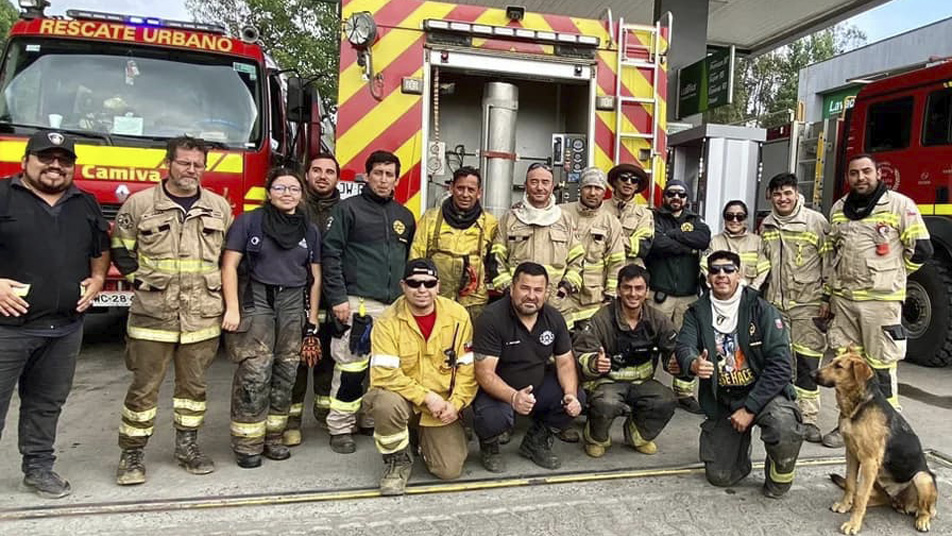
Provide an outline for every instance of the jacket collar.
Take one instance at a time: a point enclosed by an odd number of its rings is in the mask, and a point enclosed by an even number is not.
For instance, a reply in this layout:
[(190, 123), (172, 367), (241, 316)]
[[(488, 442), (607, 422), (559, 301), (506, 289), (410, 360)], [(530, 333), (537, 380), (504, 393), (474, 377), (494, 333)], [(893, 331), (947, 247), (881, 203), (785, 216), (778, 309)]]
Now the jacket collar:
[[(156, 210), (173, 210), (181, 207), (169, 197), (165, 190), (165, 182), (166, 178), (154, 188), (154, 202)], [(207, 212), (213, 212), (215, 208), (211, 201), (211, 194), (199, 184), (199, 197), (193, 205), (192, 210), (197, 208), (202, 209)]]

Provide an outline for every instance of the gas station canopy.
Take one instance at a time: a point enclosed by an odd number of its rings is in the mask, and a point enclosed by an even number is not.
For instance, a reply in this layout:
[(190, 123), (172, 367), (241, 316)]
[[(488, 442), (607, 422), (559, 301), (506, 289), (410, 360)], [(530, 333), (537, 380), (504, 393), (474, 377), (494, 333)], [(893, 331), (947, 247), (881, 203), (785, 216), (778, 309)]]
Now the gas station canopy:
[[(889, 0), (709, 0), (707, 44), (726, 46), (735, 45), (739, 52), (757, 55), (788, 43), (800, 37), (829, 26), (884, 3)], [(704, 0), (533, 0), (459, 0), (464, 3), (501, 8), (512, 5), (523, 5), (528, 11), (591, 18), (604, 18), (607, 7), (611, 9), (613, 18), (623, 17), (627, 23), (654, 23), (655, 3), (659, 4), (659, 12), (673, 11), (675, 28), (679, 19), (676, 5)]]

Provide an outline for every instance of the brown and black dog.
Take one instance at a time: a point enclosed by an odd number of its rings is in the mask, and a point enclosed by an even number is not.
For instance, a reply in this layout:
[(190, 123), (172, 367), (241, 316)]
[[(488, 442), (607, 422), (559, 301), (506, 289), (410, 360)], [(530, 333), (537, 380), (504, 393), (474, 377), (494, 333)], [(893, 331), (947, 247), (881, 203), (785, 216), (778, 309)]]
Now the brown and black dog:
[(852, 535), (860, 532), (867, 507), (888, 504), (901, 513), (916, 515), (915, 528), (922, 532), (929, 531), (931, 520), (935, 516), (938, 491), (934, 474), (929, 470), (919, 439), (907, 422), (885, 398), (875, 380), (873, 371), (862, 356), (850, 350), (812, 374), (818, 385), (834, 388), (840, 410), (839, 427), (846, 446), (847, 472), (845, 480), (838, 475), (830, 475), (844, 490), (842, 498), (830, 507), (836, 513), (852, 512), (850, 519), (841, 526), (842, 533)]

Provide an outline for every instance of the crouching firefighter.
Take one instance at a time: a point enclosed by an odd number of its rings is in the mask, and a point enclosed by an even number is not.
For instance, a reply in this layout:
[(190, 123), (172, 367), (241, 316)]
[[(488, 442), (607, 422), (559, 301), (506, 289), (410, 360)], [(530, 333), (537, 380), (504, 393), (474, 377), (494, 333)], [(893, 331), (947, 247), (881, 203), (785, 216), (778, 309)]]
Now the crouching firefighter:
[(225, 344), (229, 356), (237, 365), (233, 380), (231, 406), (231, 438), (238, 465), (243, 468), (260, 467), (262, 454), (272, 460), (285, 460), (291, 456), (282, 439), (288, 420), (292, 391), (300, 358), (305, 310), (303, 301), (308, 280), (312, 281), (308, 294), (310, 323), (316, 323), (321, 281), (320, 252), (320, 232), (298, 207), (301, 201), (304, 181), (295, 171), (285, 168), (276, 168), (269, 172), (265, 185), (267, 201), (262, 208), (239, 216), (227, 237), (222, 269), (223, 289), (226, 308), (222, 326), (225, 331)]
[(674, 415), (677, 401), (673, 391), (653, 378), (660, 358), (667, 362), (674, 351), (677, 333), (671, 320), (656, 309), (645, 306), (650, 280), (646, 268), (631, 263), (618, 272), (618, 298), (598, 310), (586, 327), (577, 331), (574, 344), (589, 401), (588, 420), (583, 434), (585, 451), (590, 457), (600, 458), (611, 445), (610, 428), (617, 417), (626, 417), (623, 428), (625, 443), (644, 454), (654, 454), (658, 451), (654, 440)]
[(471, 403), (477, 392), (471, 345), (472, 326), (467, 309), (452, 300), (438, 296), (440, 283), (436, 266), (430, 259), (415, 259), (408, 262), (401, 285), (404, 294), (393, 303), (377, 321), (373, 330), (370, 370), (371, 388), (364, 399), (375, 423), (374, 440), (384, 459), (385, 469), (380, 485), (381, 495), (402, 495), (411, 472), (413, 451), (419, 451), (428, 470), (441, 480), (455, 479), (460, 475), (468, 452), (467, 442), (460, 416), (460, 411)]
[(708, 258), (708, 281), (711, 291), (688, 308), (676, 345), (677, 372), (687, 379), (700, 378), (699, 399), (706, 418), (701, 426), (700, 457), (704, 463), (707, 481), (716, 486), (733, 486), (751, 472), (750, 447), (752, 425), (759, 425), (766, 452), (764, 495), (777, 499), (790, 489), (803, 437), (802, 419), (792, 382), (793, 374), (788, 332), (777, 309), (758, 296), (757, 292), (740, 284), (741, 260), (737, 254), (726, 251), (715, 251)]

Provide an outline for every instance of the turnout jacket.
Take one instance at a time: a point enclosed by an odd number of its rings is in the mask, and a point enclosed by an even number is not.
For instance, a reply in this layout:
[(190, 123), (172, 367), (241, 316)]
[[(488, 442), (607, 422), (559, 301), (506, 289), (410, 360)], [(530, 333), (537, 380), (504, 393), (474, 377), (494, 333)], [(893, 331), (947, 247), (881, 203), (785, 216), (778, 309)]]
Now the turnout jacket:
[(711, 239), (710, 229), (700, 216), (686, 209), (677, 218), (668, 210), (663, 207), (656, 210), (654, 215), (655, 229), (654, 241), (645, 262), (651, 276), (651, 289), (675, 297), (692, 296), (698, 294), (699, 282), (699, 263), (700, 253), (708, 249)]
[(806, 207), (800, 206), (797, 213), (784, 222), (771, 213), (761, 223), (762, 255), (768, 259), (770, 265), (769, 280), (765, 296), (769, 302), (784, 311), (800, 305), (819, 305), (823, 296), (829, 274), (828, 256), (830, 227), (823, 215)]
[(560, 205), (563, 212), (568, 214), (574, 223), (574, 231), (575, 237), (584, 250), (582, 270), (582, 284), (579, 292), (572, 294), (574, 320), (585, 320), (595, 314), (605, 299), (616, 296), (618, 283), (617, 278), (619, 270), (625, 264), (624, 232), (618, 220), (602, 208), (590, 209), (578, 202), (573, 203)]
[[(436, 320), (429, 338), (425, 340), (404, 298), (400, 296), (376, 321), (373, 329), (370, 368), (370, 386), (394, 392), (412, 403), (422, 426), (443, 426), (442, 422), (426, 409), (423, 399), (430, 390), (452, 403), (458, 411), (471, 403), (477, 392), (472, 345), (473, 329), (467, 310), (452, 300), (438, 296), (435, 301)], [(452, 371), (447, 354), (451, 349), (456, 355), (456, 378), (451, 392)]]
[(628, 262), (643, 265), (643, 259), (648, 255), (653, 241), (655, 230), (654, 217), (652, 212), (646, 205), (639, 205), (633, 198), (629, 203), (615, 198), (604, 201), (603, 210), (618, 218), (624, 231), (624, 238), (623, 243)]
[(384, 199), (375, 194), (366, 185), (360, 195), (343, 200), (334, 207), (323, 242), (322, 255), (323, 293), (329, 305), (334, 306), (347, 302), (348, 296), (362, 297), (389, 304), (403, 294), (398, 283), (402, 278), (416, 226), (413, 214), (405, 207), (391, 198)]
[[(793, 378), (792, 361), (788, 331), (777, 309), (760, 297), (756, 291), (745, 286), (742, 290), (737, 323), (737, 342), (748, 362), (749, 366), (756, 378), (745, 399), (732, 402), (730, 412), (742, 407), (756, 415), (777, 395), (784, 394), (792, 400), (796, 398), (792, 382)], [(677, 338), (676, 356), (683, 378), (692, 380), (691, 363), (706, 348), (708, 352), (708, 357), (715, 366), (714, 375), (709, 379), (700, 381), (699, 402), (706, 415), (712, 419), (723, 415), (725, 405), (733, 401), (719, 392), (717, 355), (710, 292), (690, 306), (684, 317), (684, 322)]]

